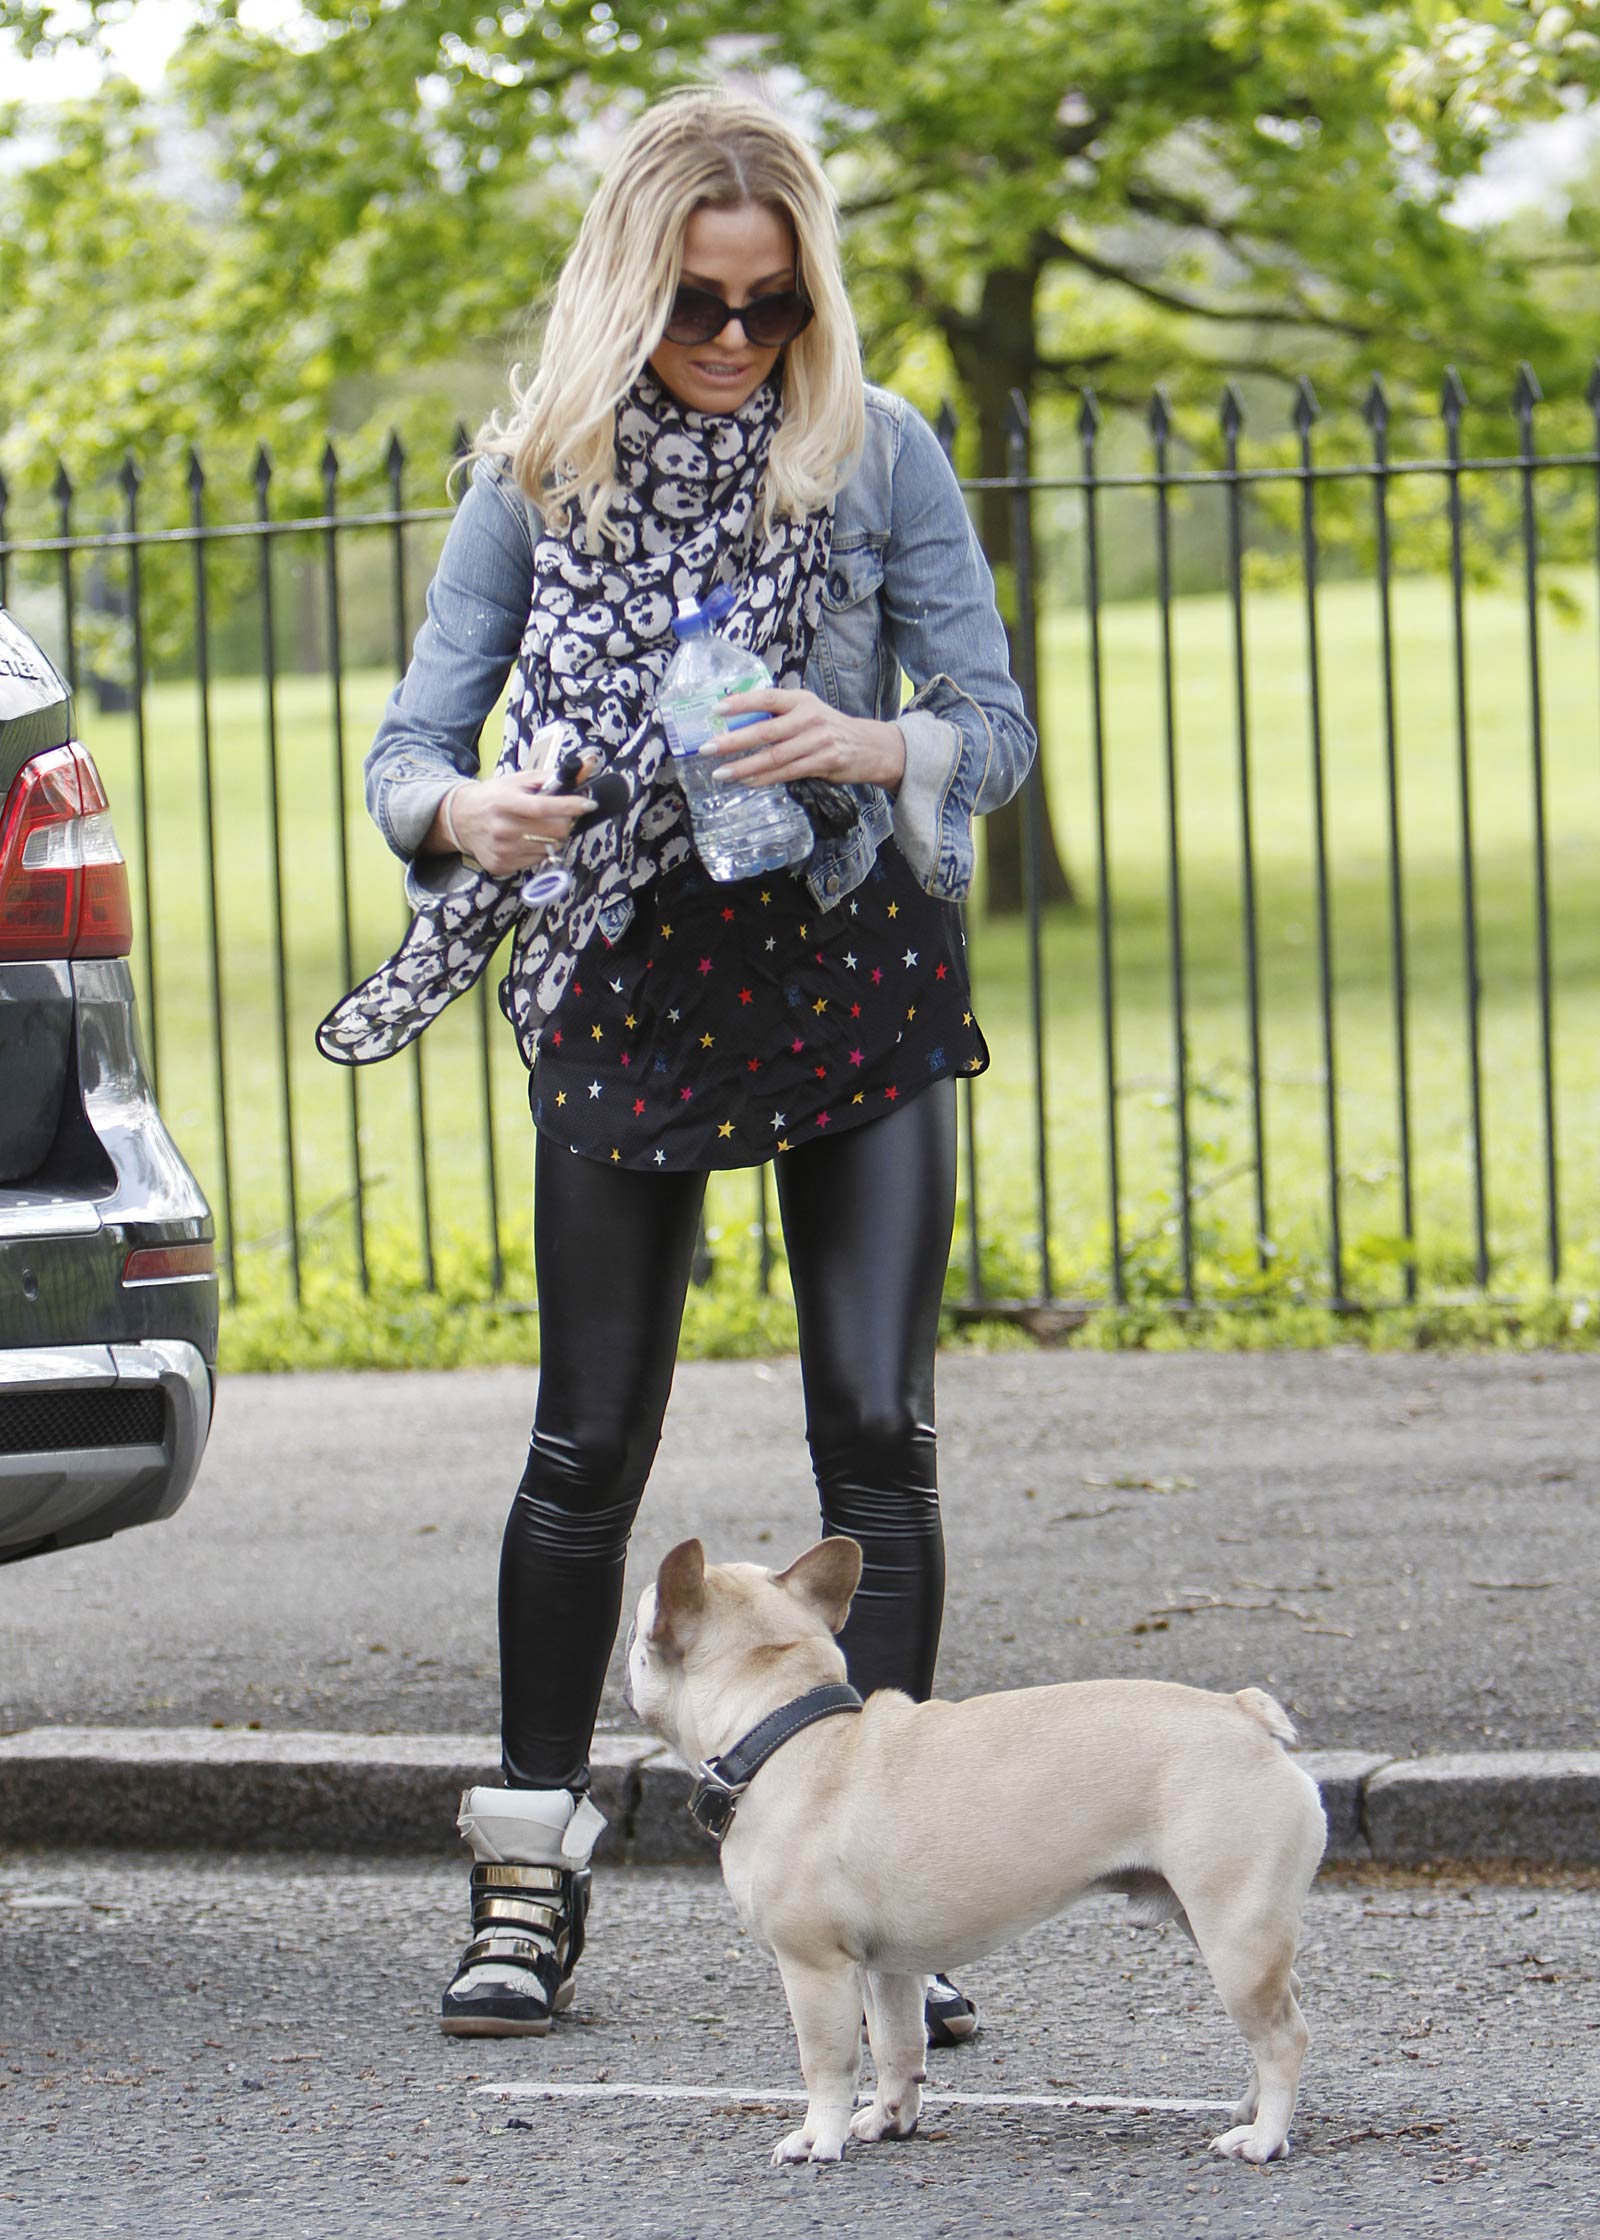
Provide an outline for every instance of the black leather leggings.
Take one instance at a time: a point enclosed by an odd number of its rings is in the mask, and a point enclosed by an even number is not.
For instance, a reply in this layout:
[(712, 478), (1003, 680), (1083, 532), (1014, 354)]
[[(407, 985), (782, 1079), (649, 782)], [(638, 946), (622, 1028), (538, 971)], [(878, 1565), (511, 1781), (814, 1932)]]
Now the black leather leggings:
[[(697, 1172), (658, 1175), (606, 1167), (540, 1140), (536, 1151), (535, 1240), (543, 1358), (529, 1459), (505, 1529), (499, 1599), (505, 1779), (516, 1787), (585, 1787), (591, 1733), (620, 1616), (626, 1550), (668, 1400), (705, 1179)], [(952, 1227), (955, 1179), (955, 1083), (946, 1079), (879, 1120), (777, 1156), (777, 1185), (798, 1317), (807, 1426), (825, 1533), (854, 1536), (864, 1548), (865, 1572), (842, 1639), (853, 1683), (864, 1692), (891, 1684), (924, 1699), (931, 1691), (943, 1603), (944, 1561), (935, 1469), (934, 1350)]]

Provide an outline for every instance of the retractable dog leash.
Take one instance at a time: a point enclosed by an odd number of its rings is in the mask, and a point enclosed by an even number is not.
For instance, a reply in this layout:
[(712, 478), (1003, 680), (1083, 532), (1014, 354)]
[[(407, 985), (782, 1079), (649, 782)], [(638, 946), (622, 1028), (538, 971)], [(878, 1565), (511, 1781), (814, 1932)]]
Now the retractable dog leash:
[[(561, 794), (590, 793), (595, 807), (572, 826), (571, 837), (625, 811), (629, 798), (626, 783), (617, 774), (606, 771), (603, 751), (592, 743), (569, 748), (559, 755), (551, 779), (543, 790)], [(529, 873), (520, 887), (522, 903), (529, 909), (541, 908), (569, 893), (575, 880), (568, 864), (554, 857)]]

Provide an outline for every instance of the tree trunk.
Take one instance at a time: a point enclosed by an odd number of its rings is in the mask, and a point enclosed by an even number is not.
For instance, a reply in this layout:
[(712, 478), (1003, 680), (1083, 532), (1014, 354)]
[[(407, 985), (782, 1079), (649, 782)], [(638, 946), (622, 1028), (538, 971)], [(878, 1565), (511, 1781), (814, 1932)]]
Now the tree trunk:
[[(945, 332), (979, 442), (979, 474), (987, 481), (1008, 473), (1006, 422), (1012, 390), (1020, 391), (1031, 411), (1037, 373), (1034, 298), (1039, 273), (1031, 267), (988, 271), (977, 318), (952, 321)], [(1020, 913), (1027, 899), (1021, 795), (984, 820), (987, 909), (997, 915)], [(995, 487), (977, 493), (980, 537), (997, 579), (1001, 610), (1017, 669), (1018, 631), (1024, 625), (1016, 602), (1010, 491)], [(1074, 890), (1053, 832), (1047, 797), (1042, 788), (1038, 795), (1040, 902), (1074, 901)], [(1036, 629), (1032, 671), (1038, 676)], [(1041, 723), (1041, 763), (1047, 748)]]

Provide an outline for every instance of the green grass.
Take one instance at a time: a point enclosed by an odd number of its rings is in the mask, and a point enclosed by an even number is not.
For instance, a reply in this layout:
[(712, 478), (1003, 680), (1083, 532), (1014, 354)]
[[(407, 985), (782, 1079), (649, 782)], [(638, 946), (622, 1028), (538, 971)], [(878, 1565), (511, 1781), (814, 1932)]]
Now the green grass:
[[(277, 691), (288, 1063), (306, 1311), (288, 1296), (286, 1129), (275, 984), (263, 686), (220, 681), (211, 696), (232, 1205), (239, 1303), (225, 1318), (225, 1358), (234, 1365), (515, 1358), (536, 1354), (537, 1319), (492, 1303), (483, 1076), (486, 1031), (506, 1300), (524, 1310), (533, 1293), (527, 1241), (531, 1141), (524, 1076), (507, 1028), (473, 998), (457, 1004), (408, 1056), (353, 1077), (316, 1054), (314, 1024), (345, 987), (329, 685), (296, 676)], [(1418, 1281), (1427, 1313), (1373, 1318), (1367, 1335), (1467, 1337), (1516, 1327), (1559, 1336), (1600, 1282), (1600, 693), (1594, 584), (1564, 581), (1566, 618), (1542, 621), (1564, 1280), (1553, 1302), (1546, 1282), (1525, 616), (1510, 592), (1470, 594), (1470, 675), (1491, 1294), (1533, 1303), (1518, 1321), (1456, 1304), (1474, 1282), (1458, 798), (1447, 587), (1402, 579), (1395, 602)], [(1190, 1342), (1350, 1333), (1328, 1316), (1327, 1196), (1303, 600), (1292, 591), (1262, 591), (1249, 602), (1249, 666), (1270, 1245), (1262, 1265), (1254, 1232), (1231, 636), (1225, 601), (1188, 597), (1176, 609), (1184, 948), (1198, 1290), (1256, 1314), (1183, 1323)], [(1371, 586), (1339, 583), (1320, 602), (1346, 1293), (1376, 1309), (1404, 1301), (1377, 615)], [(1179, 1283), (1161, 693), (1157, 612), (1137, 603), (1108, 609), (1103, 620), (1122, 1227), (1131, 1317), (1102, 1321), (1098, 1336), (1148, 1343)], [(1052, 809), (1080, 891), (1080, 909), (1052, 914), (1043, 942), (1053, 1275), (1059, 1293), (1104, 1299), (1110, 1244), (1085, 638), (1081, 616), (1055, 614), (1043, 633), (1044, 726)], [(166, 684), (148, 695), (155, 1002), (136, 959), (166, 1117), (219, 1208), (223, 1195), (201, 835), (197, 702), (193, 685)], [(983, 1282), (992, 1294), (1030, 1295), (1039, 1285), (1029, 1005), (1021, 927), (973, 916), (974, 986), (996, 1064), (974, 1090)], [(720, 1276), (690, 1301), (689, 1350), (754, 1352), (793, 1339), (787, 1302), (754, 1293), (754, 1178), (716, 1178), (708, 1211)], [(404, 929), (398, 871), (366, 821), (358, 771), (389, 681), (365, 670), (346, 677), (342, 705), (355, 967), (370, 969)], [(106, 774), (141, 901), (130, 724), (83, 709), (84, 731)], [(352, 1099), (359, 1119), (374, 1300), (353, 1287)], [(428, 1136), (438, 1295), (420, 1289), (418, 1086)], [(963, 1202), (951, 1295), (968, 1282)]]
[[(1337, 585), (1320, 604), (1342, 1209), (1349, 1292), (1363, 1298), (1399, 1297), (1402, 1245), (1385, 788), (1376, 607), (1368, 586)], [(1292, 1299), (1327, 1293), (1327, 1181), (1304, 610), (1294, 593), (1258, 595), (1250, 607), (1249, 664), (1269, 1217), (1277, 1295)], [(1474, 1278), (1459, 804), (1448, 605), (1443, 585), (1403, 582), (1395, 602), (1415, 1217), (1419, 1280), (1452, 1291)], [(1485, 591), (1471, 598), (1469, 694), (1491, 1290), (1526, 1295), (1542, 1287), (1545, 1249), (1525, 619), (1513, 596)], [(1229, 618), (1221, 599), (1181, 601), (1176, 626), (1184, 947), (1198, 1226), (1205, 1289), (1256, 1288), (1237, 774)], [(1175, 1182), (1159, 649), (1153, 609), (1112, 608), (1103, 626), (1124, 1230), (1137, 1240), (1129, 1279), (1136, 1294), (1173, 1289)], [(1565, 1280), (1593, 1288), (1600, 1139), (1600, 737), (1592, 593), (1572, 623), (1543, 625), (1557, 1116)], [(1051, 1049), (1048, 1091), (1064, 1286), (1091, 1289), (1107, 1255), (1104, 1099), (1093, 909), (1053, 924), (1046, 947)], [(1092, 813), (1084, 628), (1058, 616), (1043, 645), (1053, 802), (1092, 901)], [(1028, 1069), (1018, 1050), (1023, 994), (1014, 935), (983, 935), (984, 1016), (1009, 1048), (999, 1082), (986, 1090), (981, 1127), (1004, 1143), (1022, 1128)], [(1026, 1217), (1022, 1162), (996, 1159), (1002, 1230)]]

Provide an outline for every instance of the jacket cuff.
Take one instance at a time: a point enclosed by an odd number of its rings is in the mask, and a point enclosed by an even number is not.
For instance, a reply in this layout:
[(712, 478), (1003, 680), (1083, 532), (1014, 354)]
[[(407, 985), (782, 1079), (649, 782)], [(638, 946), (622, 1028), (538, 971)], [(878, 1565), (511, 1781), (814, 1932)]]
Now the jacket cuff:
[(935, 880), (939, 861), (941, 814), (959, 765), (962, 741), (957, 725), (926, 710), (906, 708), (895, 719), (905, 741), (905, 770), (893, 801), (894, 836), (916, 879), (926, 887)]
[(395, 852), (407, 857), (415, 856), (434, 821), (442, 800), (463, 781), (458, 772), (443, 776), (393, 779), (379, 787), (380, 822), (386, 839)]

